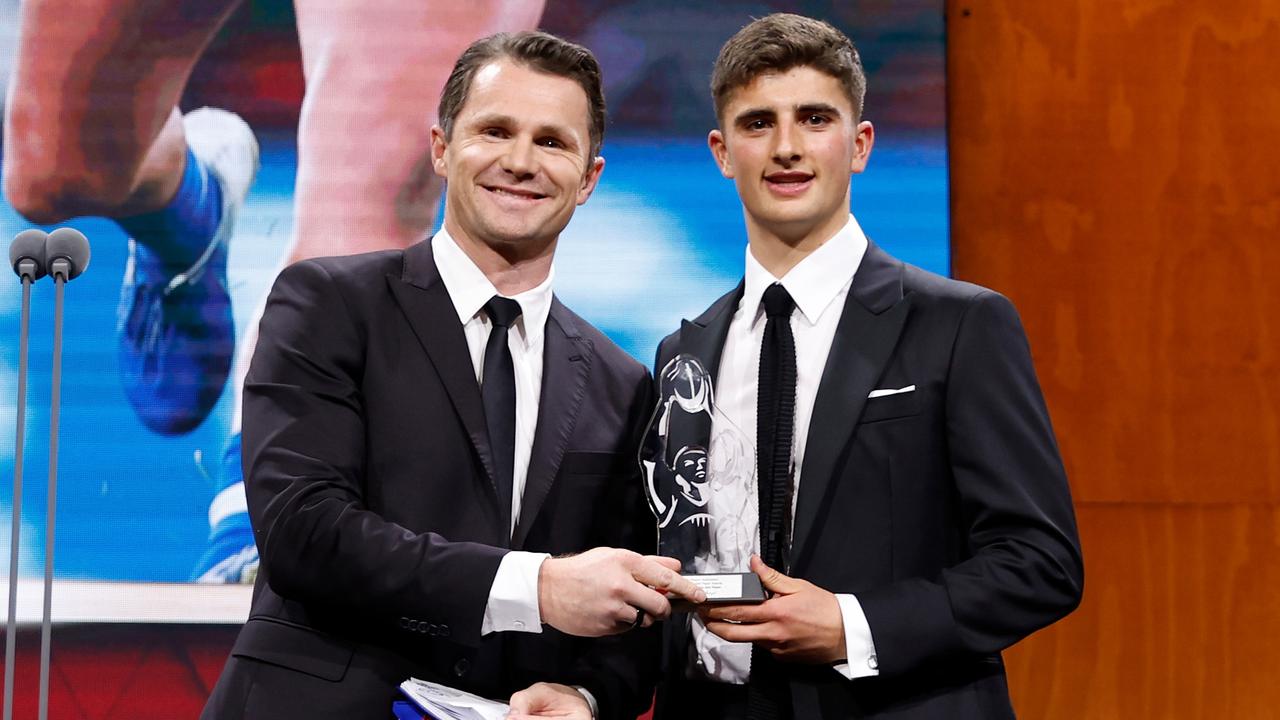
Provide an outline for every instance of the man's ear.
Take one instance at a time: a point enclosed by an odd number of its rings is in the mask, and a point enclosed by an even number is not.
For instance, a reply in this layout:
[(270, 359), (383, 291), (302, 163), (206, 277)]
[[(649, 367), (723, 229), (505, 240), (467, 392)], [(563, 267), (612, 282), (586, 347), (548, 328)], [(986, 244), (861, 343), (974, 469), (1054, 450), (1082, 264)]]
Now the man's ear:
[(431, 129), (431, 157), (433, 170), (437, 176), (447, 179), (447, 162), (445, 159), (445, 153), (448, 143), (445, 133), (441, 126), (435, 124)]
[(605, 159), (601, 156), (596, 156), (592, 162), (585, 175), (577, 196), (577, 205), (581, 205), (585, 203), (597, 186), (605, 165)]
[(714, 129), (709, 132), (707, 140), (709, 148), (716, 162), (718, 168), (724, 177), (730, 179), (734, 178), (734, 173), (729, 156), (726, 143), (722, 133), (719, 129)]
[(854, 153), (851, 164), (850, 171), (855, 174), (863, 172), (867, 166), (874, 143), (874, 127), (870, 121), (863, 120), (857, 126), (854, 141)]

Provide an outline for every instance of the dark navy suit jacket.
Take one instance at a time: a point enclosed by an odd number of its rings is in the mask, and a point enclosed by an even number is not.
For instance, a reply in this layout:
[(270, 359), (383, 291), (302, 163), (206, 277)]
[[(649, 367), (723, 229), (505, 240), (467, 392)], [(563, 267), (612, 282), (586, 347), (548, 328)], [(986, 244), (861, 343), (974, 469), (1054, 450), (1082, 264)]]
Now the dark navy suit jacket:
[[(932, 274), (900, 262), (871, 243), (853, 279), (818, 389), (800, 477), (789, 572), (835, 593), (855, 593), (865, 611), (878, 657), (879, 676), (849, 681), (828, 667), (787, 665), (795, 718), (1000, 718), (1013, 716), (1000, 651), (1070, 612), (1080, 601), (1083, 582), (1082, 561), (1069, 488), (1022, 327), (1010, 301), (992, 291)], [(742, 296), (741, 285), (660, 344), (658, 369), (680, 352), (699, 357), (714, 378), (730, 322)], [(667, 623), (667, 679), (682, 677), (688, 660), (687, 619)], [(659, 687), (658, 717), (682, 718), (670, 694)], [(914, 391), (867, 398), (874, 389), (900, 389), (915, 385)]]

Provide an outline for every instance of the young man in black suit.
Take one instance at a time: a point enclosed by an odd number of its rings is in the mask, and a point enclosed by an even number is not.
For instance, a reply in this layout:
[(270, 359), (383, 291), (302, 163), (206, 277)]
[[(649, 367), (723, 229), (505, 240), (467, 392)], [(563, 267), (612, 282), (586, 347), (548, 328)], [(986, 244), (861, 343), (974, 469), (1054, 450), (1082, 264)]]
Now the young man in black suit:
[[(711, 538), (734, 538), (720, 524), (748, 522), (742, 547), (715, 547), (713, 558), (751, 558), (732, 570), (756, 572), (772, 595), (764, 604), (724, 606), (668, 622), (665, 677), (659, 691), (657, 717), (669, 718), (996, 718), (1013, 716), (1000, 651), (1070, 612), (1082, 597), (1082, 564), (1069, 489), (1022, 328), (1010, 302), (995, 292), (928, 273), (896, 260), (868, 240), (849, 211), (851, 175), (864, 171), (874, 144), (874, 128), (861, 117), (865, 78), (850, 40), (827, 23), (783, 13), (753, 21), (725, 44), (714, 68), (712, 86), (719, 125), (708, 142), (723, 175), (735, 182), (743, 207), (748, 239), (744, 282), (661, 343), (655, 372), (694, 358), (715, 382), (709, 439), (683, 439), (676, 444), (709, 447)], [(717, 456), (742, 444), (724, 438), (740, 435), (756, 450), (753, 464)], [(745, 518), (725, 510), (744, 506), (737, 492), (751, 501)]]
[(653, 521), (645, 506), (633, 458), (653, 400), (648, 372), (551, 294), (552, 259), (559, 234), (600, 177), (604, 110), (598, 65), (588, 50), (543, 33), (526, 32), (478, 40), (460, 57), (443, 93), (431, 147), (434, 170), (448, 181), (444, 229), (429, 241), (401, 250), (300, 262), (281, 273), (270, 296), (244, 393), (244, 459), (248, 504), (261, 561), (251, 613), (205, 711), (207, 718), (387, 718), (399, 683), (412, 675), (493, 697), (509, 697), (518, 712), (569, 717), (633, 718), (647, 707), (656, 670), (657, 638), (650, 632), (621, 633), (670, 614), (666, 590), (698, 599), (700, 592), (675, 572), (679, 563), (640, 555), (653, 545)]

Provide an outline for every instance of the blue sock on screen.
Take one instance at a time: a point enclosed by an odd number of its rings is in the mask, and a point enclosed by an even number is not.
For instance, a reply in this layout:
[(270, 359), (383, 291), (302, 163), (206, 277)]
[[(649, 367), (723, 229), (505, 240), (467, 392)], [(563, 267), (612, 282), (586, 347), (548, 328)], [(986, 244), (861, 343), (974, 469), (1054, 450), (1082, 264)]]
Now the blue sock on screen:
[[(256, 562), (253, 533), (247, 512), (240, 511), (222, 514), (210, 531), (208, 545), (192, 573), (191, 580), (210, 579), (205, 575), (212, 570), (224, 581), (237, 582), (243, 569), (243, 560), (251, 559)], [(242, 492), (243, 473), (241, 467), (241, 435), (237, 433), (231, 436), (225, 449), (217, 476), (217, 492)]]
[[(235, 433), (229, 438), (223, 454), (216, 490), (220, 493), (243, 483), (241, 433)], [(226, 541), (244, 546), (254, 544), (248, 514), (243, 511), (222, 517), (211, 530), (210, 540), (214, 543)]]
[(117, 224), (141, 245), (148, 250), (175, 273), (185, 270), (204, 252), (212, 239), (222, 218), (222, 189), (217, 179), (187, 147), (185, 169), (177, 192), (167, 205), (157, 211), (116, 219)]

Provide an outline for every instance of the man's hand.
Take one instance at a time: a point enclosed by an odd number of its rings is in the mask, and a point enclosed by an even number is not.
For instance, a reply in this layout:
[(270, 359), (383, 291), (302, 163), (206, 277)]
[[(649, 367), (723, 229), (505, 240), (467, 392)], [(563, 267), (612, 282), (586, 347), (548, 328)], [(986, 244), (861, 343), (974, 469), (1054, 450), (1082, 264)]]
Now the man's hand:
[(574, 720), (592, 720), (591, 710), (585, 697), (578, 690), (565, 685), (540, 682), (512, 695), (509, 702), (510, 711), (506, 717), (510, 720), (519, 720), (548, 717), (561, 718), (570, 718)]
[(773, 593), (773, 597), (759, 605), (723, 605), (698, 611), (709, 631), (731, 642), (751, 642), (763, 646), (779, 659), (812, 664), (829, 664), (844, 661), (846, 653), (843, 618), (835, 595), (804, 580), (789, 577), (769, 567), (757, 556), (752, 556), (750, 569), (759, 576), (765, 589)]
[(646, 627), (670, 615), (671, 608), (667, 592), (699, 603), (705, 600), (705, 592), (679, 574), (680, 562), (672, 558), (645, 556), (626, 550), (611, 548), (595, 548), (584, 553), (543, 561), (539, 572), (538, 589), (539, 609), (543, 622), (563, 632), (576, 636), (595, 637), (619, 633), (632, 627), (639, 611), (643, 611), (642, 625)]

